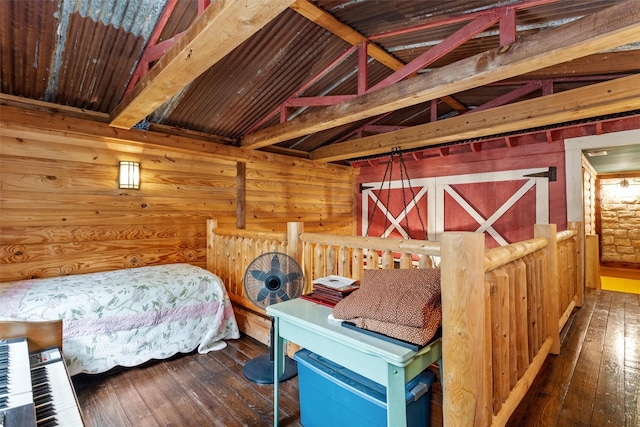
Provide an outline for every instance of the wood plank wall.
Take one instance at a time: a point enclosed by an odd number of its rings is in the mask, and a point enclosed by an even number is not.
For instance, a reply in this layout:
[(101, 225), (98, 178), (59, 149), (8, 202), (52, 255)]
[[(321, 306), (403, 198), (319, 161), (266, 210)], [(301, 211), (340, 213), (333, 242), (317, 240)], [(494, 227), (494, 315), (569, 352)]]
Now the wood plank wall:
[[(216, 218), (220, 226), (236, 227), (237, 194), (246, 194), (244, 204), (247, 229), (285, 231), (287, 220), (304, 221), (308, 230), (341, 233), (353, 232), (355, 181), (357, 171), (349, 167), (319, 164), (274, 154), (251, 152), (185, 137), (138, 130), (115, 130), (100, 122), (53, 112), (2, 105), (0, 113), (0, 281), (93, 272), (148, 265), (183, 262), (206, 267), (206, 218)], [(116, 186), (119, 160), (140, 161), (142, 178), (140, 190), (121, 190)], [(246, 188), (239, 193), (236, 178), (239, 161), (246, 165)]]

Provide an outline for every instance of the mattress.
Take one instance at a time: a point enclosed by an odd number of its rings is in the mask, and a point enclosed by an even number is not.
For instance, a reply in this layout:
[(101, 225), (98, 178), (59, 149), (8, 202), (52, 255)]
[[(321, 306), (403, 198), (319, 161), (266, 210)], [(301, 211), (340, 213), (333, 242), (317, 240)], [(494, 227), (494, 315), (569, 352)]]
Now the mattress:
[(196, 349), (201, 353), (226, 347), (225, 339), (239, 338), (239, 332), (228, 295), (222, 282), (217, 276), (207, 270), (187, 264), (170, 264), (95, 273), (0, 283), (0, 320), (19, 320), (38, 321), (63, 319), (63, 352), (70, 374), (104, 372), (116, 366), (135, 366), (153, 359), (164, 359), (181, 352), (190, 352)]

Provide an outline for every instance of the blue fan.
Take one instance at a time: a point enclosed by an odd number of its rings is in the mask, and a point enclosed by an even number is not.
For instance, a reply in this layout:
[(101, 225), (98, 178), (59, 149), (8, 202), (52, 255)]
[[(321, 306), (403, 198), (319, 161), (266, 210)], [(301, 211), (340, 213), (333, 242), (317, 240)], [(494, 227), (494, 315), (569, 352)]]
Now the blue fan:
[[(250, 263), (245, 272), (244, 281), (245, 294), (255, 305), (263, 309), (270, 305), (299, 297), (304, 287), (304, 279), (302, 269), (295, 259), (283, 253), (275, 252), (268, 252), (257, 257)], [(262, 384), (270, 384), (274, 382), (273, 374), (274, 366), (273, 346), (271, 346), (270, 353), (250, 360), (244, 365), (243, 372), (245, 377), (254, 382)], [(279, 381), (285, 381), (297, 375), (297, 366), (295, 361), (286, 356), (285, 361), (285, 369)], [(271, 342), (273, 342), (273, 321), (271, 331)]]

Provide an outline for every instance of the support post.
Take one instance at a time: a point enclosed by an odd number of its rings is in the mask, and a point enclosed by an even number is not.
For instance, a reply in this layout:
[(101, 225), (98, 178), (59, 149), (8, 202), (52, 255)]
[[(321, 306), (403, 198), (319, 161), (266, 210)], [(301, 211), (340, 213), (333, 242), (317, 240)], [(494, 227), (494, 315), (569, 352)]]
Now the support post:
[(238, 162), (236, 166), (237, 171), (236, 174), (236, 186), (237, 190), (236, 203), (236, 229), (246, 229), (246, 163), (242, 162)]
[(287, 222), (287, 254), (297, 261), (302, 268), (305, 279), (305, 289), (303, 292), (307, 291), (307, 285), (311, 280), (310, 272), (307, 272), (308, 267), (305, 265), (303, 257), (303, 243), (300, 239), (300, 235), (304, 232), (304, 222)]
[(444, 426), (487, 426), (491, 424), (492, 410), (492, 397), (491, 319), (489, 301), (489, 288), (485, 278), (485, 239), (483, 233), (447, 232), (441, 235), (441, 270), (443, 325), (443, 408)]
[[(586, 243), (584, 232), (584, 223), (580, 222), (572, 222), (574, 221), (568, 223), (568, 228), (577, 232), (576, 239), (576, 264), (577, 294), (576, 307), (582, 307), (584, 300), (585, 276), (585, 258), (583, 254), (584, 241)], [(597, 274), (598, 284), (600, 283), (599, 262), (599, 249), (595, 261), (597, 264)], [(596, 243), (597, 241), (597, 235), (596, 237)]]
[(216, 219), (207, 219), (207, 229), (206, 240), (207, 244), (206, 257), (206, 269), (211, 272), (215, 274), (215, 228), (217, 228), (218, 223)]
[(545, 311), (546, 334), (552, 339), (553, 343), (550, 350), (552, 354), (560, 354), (560, 338), (559, 323), (560, 319), (559, 296), (558, 261), (557, 238), (557, 226), (554, 224), (536, 224), (534, 227), (534, 236), (537, 238), (543, 238), (547, 240), (547, 246), (541, 250), (545, 253), (546, 261), (546, 282), (543, 287)]

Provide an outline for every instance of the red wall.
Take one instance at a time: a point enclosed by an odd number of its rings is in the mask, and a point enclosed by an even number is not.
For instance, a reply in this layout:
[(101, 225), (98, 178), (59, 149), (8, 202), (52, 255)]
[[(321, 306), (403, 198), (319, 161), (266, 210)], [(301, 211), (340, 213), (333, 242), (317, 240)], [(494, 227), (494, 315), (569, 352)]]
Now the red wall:
[[(538, 141), (539, 137), (531, 136), (529, 141), (521, 137), (516, 146), (507, 147), (505, 139), (482, 143), (482, 147), (473, 147), (469, 144), (449, 148), (448, 155), (443, 155), (438, 148), (420, 153), (406, 153), (403, 157), (407, 173), (411, 180), (420, 178), (458, 175), (522, 169), (555, 167), (557, 180), (549, 183), (549, 221), (558, 225), (558, 230), (566, 230), (566, 198), (564, 145), (563, 140), (548, 141)], [(532, 238), (535, 209), (533, 190), (515, 205), (515, 209), (508, 212), (495, 223), (494, 227), (511, 242)], [(487, 183), (471, 186), (458, 185), (456, 189), (464, 195), (465, 200), (480, 213), (494, 212), (512, 194), (517, 183), (506, 182), (497, 184)], [(389, 157), (359, 162), (355, 167), (361, 168), (358, 183), (378, 182), (383, 180)], [(463, 209), (447, 208), (445, 219), (445, 230), (471, 231), (479, 226)], [(420, 222), (414, 211), (409, 216), (411, 227), (410, 237), (419, 239), (423, 238)], [(404, 207), (401, 190), (395, 190), (389, 208), (396, 216)], [(377, 213), (369, 230), (369, 236), (379, 236), (384, 222), (384, 215)], [(392, 177), (387, 176), (384, 181), (399, 180), (401, 167), (396, 156)], [(427, 202), (425, 197), (419, 206), (420, 214), (426, 227)], [(357, 198), (358, 202), (358, 230), (361, 230), (362, 197), (360, 193)], [(495, 241), (488, 236), (487, 245), (491, 247), (496, 246)], [(406, 201), (411, 199), (410, 191), (405, 189)], [(386, 202), (387, 195), (385, 191), (379, 197)], [(369, 208), (370, 212), (374, 205), (371, 201)]]

